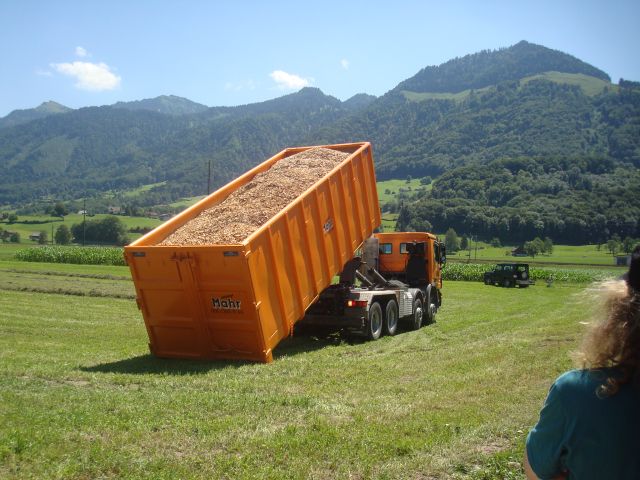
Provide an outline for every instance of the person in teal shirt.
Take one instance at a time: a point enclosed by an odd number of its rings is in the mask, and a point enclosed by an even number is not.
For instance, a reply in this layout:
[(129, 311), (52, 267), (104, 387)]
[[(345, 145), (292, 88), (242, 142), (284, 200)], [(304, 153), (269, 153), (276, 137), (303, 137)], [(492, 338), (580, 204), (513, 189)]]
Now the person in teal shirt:
[(525, 452), (525, 472), (528, 479), (587, 479), (640, 480), (640, 244), (633, 251), (629, 270), (622, 280), (607, 282), (599, 288), (605, 295), (605, 312), (600, 321), (595, 322), (585, 340), (581, 354), (583, 369), (566, 372), (553, 383), (540, 414), (540, 419), (527, 437)]

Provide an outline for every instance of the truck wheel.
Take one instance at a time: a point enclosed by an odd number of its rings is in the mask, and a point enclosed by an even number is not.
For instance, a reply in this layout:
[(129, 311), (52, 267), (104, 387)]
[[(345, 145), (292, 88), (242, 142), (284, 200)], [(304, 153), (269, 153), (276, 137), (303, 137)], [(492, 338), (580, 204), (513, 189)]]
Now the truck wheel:
[(369, 308), (367, 332), (367, 338), (370, 340), (377, 340), (381, 336), (383, 325), (383, 314), (381, 306), (378, 302), (373, 302)]
[(504, 279), (503, 282), (503, 287), (507, 288), (511, 287), (511, 283), (509, 279)]
[(417, 330), (421, 328), (423, 319), (423, 306), (421, 298), (415, 298), (413, 305), (413, 309), (412, 320), (410, 326), (412, 330)]
[(487, 285), (491, 285), (492, 283), (490, 279), (486, 277), (484, 279), (484, 284)]
[(429, 302), (423, 315), (423, 317), (426, 317), (426, 324), (431, 324), (435, 322), (435, 318), (437, 309), (436, 305), (429, 297)]
[(385, 312), (384, 323), (384, 331), (385, 335), (393, 336), (396, 332), (398, 325), (398, 306), (396, 300), (389, 300), (386, 306)]

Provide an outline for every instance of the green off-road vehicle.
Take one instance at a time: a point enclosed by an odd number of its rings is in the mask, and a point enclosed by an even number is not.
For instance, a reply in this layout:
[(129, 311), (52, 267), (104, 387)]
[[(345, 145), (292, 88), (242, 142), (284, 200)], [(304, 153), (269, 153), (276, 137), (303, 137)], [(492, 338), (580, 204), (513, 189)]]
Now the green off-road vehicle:
[(491, 271), (484, 273), (484, 283), (487, 285), (494, 285), (506, 287), (508, 288), (518, 286), (521, 288), (525, 288), (536, 283), (530, 279), (529, 272), (529, 268), (528, 264), (514, 263), (502, 263), (504, 264), (499, 264)]

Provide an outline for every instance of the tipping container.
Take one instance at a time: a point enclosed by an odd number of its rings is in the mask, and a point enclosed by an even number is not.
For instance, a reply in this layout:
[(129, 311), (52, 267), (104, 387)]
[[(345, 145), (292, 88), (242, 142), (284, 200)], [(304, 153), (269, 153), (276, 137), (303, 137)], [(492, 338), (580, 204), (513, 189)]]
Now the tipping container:
[(303, 317), (307, 308), (314, 302), (363, 242), (381, 223), (376, 187), (371, 144), (367, 142), (346, 144), (326, 145), (322, 147), (349, 153), (348, 157), (240, 243), (224, 245), (171, 246), (158, 245), (169, 235), (203, 211), (221, 202), (231, 194), (282, 159), (314, 147), (287, 148), (221, 188), (126, 247), (125, 256), (134, 281), (138, 306), (142, 312), (152, 353), (158, 357), (216, 359), (242, 359), (270, 363), (274, 347), (292, 332), (294, 324)]

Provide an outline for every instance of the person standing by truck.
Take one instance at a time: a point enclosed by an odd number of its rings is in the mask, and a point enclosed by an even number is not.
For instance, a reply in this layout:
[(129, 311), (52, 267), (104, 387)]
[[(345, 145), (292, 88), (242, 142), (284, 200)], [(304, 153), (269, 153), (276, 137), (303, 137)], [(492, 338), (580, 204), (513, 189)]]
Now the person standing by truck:
[(555, 381), (550, 390), (538, 422), (528, 435), (525, 450), (525, 472), (528, 479), (640, 479), (640, 445), (637, 440), (640, 429), (640, 244), (632, 252), (630, 269), (620, 280), (603, 283), (601, 290), (605, 296), (605, 314), (593, 324), (585, 339), (580, 355), (583, 369), (566, 372)]

